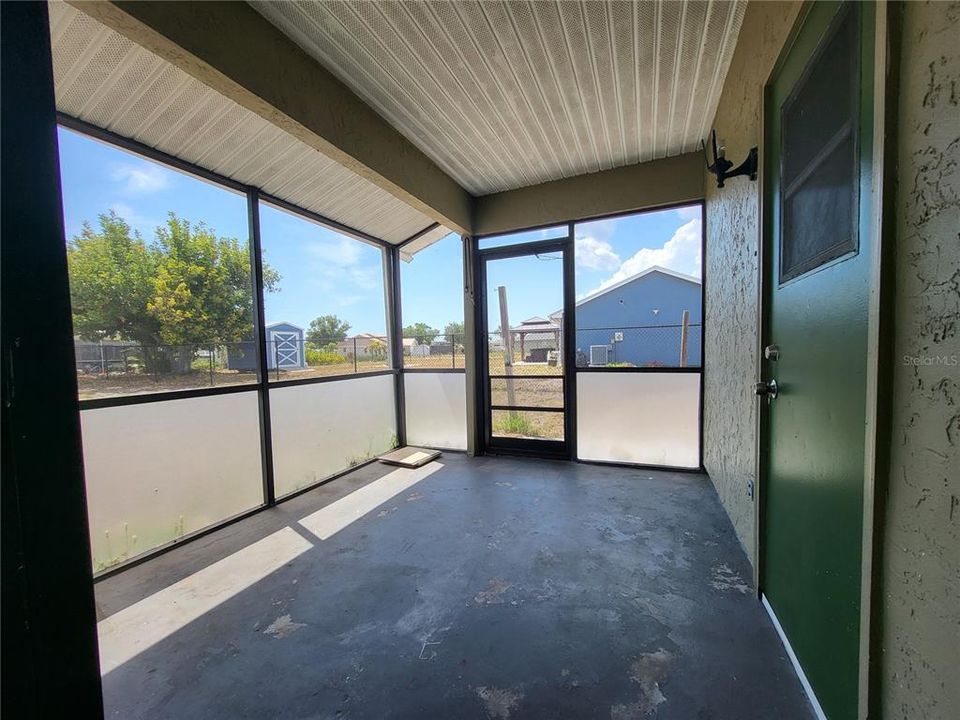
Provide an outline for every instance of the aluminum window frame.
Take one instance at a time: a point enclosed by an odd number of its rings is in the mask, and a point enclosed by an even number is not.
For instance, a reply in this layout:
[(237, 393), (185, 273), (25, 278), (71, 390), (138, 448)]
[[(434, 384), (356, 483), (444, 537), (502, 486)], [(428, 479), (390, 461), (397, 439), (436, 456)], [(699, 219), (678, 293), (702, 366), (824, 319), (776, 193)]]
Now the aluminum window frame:
[[(576, 226), (581, 223), (622, 218), (697, 206), (700, 211), (701, 294), (700, 300), (701, 322), (700, 362), (698, 367), (622, 367), (580, 368), (571, 363), (572, 370), (565, 385), (572, 390), (572, 402), (564, 405), (572, 418), (567, 417), (566, 440), (570, 445), (569, 460), (590, 464), (699, 473), (705, 472), (704, 461), (704, 396), (707, 359), (706, 346), (706, 298), (708, 278), (706, 263), (706, 199), (693, 200), (572, 219), (564, 223), (551, 223), (474, 236), (473, 252), (470, 260), (473, 266), (473, 283), (476, 293), (482, 289), (482, 258), (502, 253), (501, 257), (509, 257), (512, 250), (521, 255), (524, 247), (538, 244), (564, 242), (564, 238), (525, 242), (509, 245), (480, 248), (480, 242), (485, 239), (567, 225), (571, 259), (575, 258)], [(647, 373), (651, 374), (680, 373), (699, 374), (698, 433), (698, 467), (693, 468), (612, 461), (581, 460), (577, 454), (576, 413), (576, 378), (579, 373)], [(490, 412), (485, 403), (483, 386), (486, 380), (482, 358), (478, 357), (477, 372), (472, 390), (476, 399), (476, 445), (478, 454), (487, 454), (484, 433), (485, 413)], [(563, 314), (574, 318), (574, 323), (564, 322), (565, 362), (570, 362), (569, 351), (575, 352), (576, 308), (574, 303), (573, 312)], [(479, 353), (485, 308), (479, 300), (475, 306), (475, 349)], [(570, 277), (565, 279), (571, 286), (568, 291), (575, 294), (575, 269), (571, 267)], [(533, 454), (526, 448), (517, 447), (516, 454)]]
[[(241, 393), (258, 393), (259, 433), (261, 444), (262, 503), (240, 513), (148, 550), (93, 574), (95, 583), (300, 495), (374, 462), (374, 458), (344, 469), (277, 499), (275, 490), (272, 433), (270, 415), (270, 389), (334, 382), (393, 374), (395, 389), (394, 399), (398, 442), (405, 443), (402, 371), (394, 356), (403, 345), (397, 342), (399, 323), (399, 248), (436, 227), (430, 226), (397, 245), (271, 195), (252, 185), (247, 185), (139, 142), (61, 112), (57, 112), (57, 125), (87, 138), (127, 152), (212, 185), (244, 196), (247, 207), (253, 310), (254, 342), (257, 355), (256, 381), (242, 384), (193, 388), (150, 393), (136, 393), (98, 398), (76, 399), (78, 411)], [(270, 382), (267, 367), (260, 212), (260, 203), (268, 205), (380, 250), (384, 269), (385, 310), (391, 367), (374, 371), (276, 381)]]

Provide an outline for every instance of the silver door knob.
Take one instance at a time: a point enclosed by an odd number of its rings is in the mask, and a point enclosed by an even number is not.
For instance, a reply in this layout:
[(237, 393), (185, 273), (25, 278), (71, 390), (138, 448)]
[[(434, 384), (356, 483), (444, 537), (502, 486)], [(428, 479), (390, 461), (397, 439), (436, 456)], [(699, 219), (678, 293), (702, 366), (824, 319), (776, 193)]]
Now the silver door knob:
[(778, 391), (777, 381), (774, 378), (766, 382), (757, 382), (754, 387), (754, 394), (758, 396), (766, 396), (769, 401), (777, 397)]

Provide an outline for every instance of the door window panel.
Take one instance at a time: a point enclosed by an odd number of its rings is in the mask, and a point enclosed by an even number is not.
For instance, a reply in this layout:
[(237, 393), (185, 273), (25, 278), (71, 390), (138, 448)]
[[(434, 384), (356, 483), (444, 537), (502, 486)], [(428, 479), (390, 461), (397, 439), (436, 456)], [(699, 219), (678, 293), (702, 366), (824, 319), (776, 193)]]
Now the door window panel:
[(858, 40), (856, 15), (848, 6), (828, 35), (818, 55), (807, 68), (782, 110), (782, 196), (783, 222), (781, 234), (781, 258), (779, 282), (783, 283), (813, 270), (830, 261), (856, 251), (858, 247), (856, 220), (859, 187), (857, 168), (858, 82)]

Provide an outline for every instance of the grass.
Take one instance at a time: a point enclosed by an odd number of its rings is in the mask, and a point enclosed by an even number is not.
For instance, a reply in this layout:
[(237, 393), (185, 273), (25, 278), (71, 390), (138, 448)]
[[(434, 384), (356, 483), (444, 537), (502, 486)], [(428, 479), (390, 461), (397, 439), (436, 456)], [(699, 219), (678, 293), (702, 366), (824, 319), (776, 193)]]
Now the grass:
[(530, 421), (523, 412), (504, 412), (499, 419), (494, 422), (494, 432), (499, 435), (532, 437), (539, 437), (536, 427)]

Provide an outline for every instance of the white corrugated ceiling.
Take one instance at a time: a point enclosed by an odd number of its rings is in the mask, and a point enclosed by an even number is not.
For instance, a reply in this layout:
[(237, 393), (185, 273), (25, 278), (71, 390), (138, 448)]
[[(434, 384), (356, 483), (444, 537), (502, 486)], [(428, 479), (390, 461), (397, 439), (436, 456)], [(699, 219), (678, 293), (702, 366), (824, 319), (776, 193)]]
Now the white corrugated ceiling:
[(250, 4), (342, 80), (472, 194), (480, 195), (693, 151), (713, 117), (746, 7), (746, 0), (699, 2), (546, 1), (536, 2), (473, 0), (424, 2), (311, 0), (274, 2), (254, 1)]
[(165, 61), (79, 11), (60, 2), (50, 2), (50, 19), (57, 106), (62, 112), (243, 183), (257, 187), (277, 197), (389, 242), (398, 243), (434, 224), (432, 219), (205, 85)]

